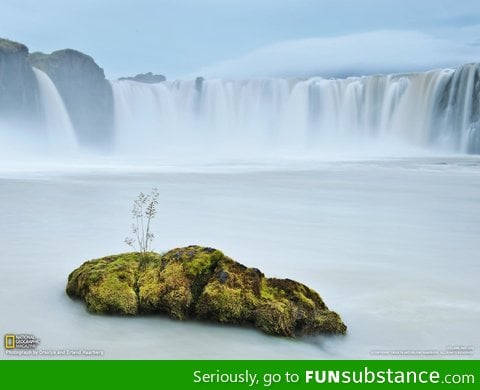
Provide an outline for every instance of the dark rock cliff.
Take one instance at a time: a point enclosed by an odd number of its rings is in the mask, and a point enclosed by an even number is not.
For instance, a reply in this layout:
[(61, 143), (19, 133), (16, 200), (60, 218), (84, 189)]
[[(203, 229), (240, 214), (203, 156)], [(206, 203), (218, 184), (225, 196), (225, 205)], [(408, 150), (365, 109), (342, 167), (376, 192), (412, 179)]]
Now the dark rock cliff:
[(70, 49), (66, 49), (47, 54), (37, 52), (30, 54), (29, 59), (31, 65), (45, 72), (52, 80), (60, 93), (68, 111), (79, 140), (82, 145), (106, 147), (113, 136), (113, 96), (111, 86), (105, 77), (103, 69), (99, 67), (91, 57), (80, 52)]
[(4, 39), (0, 39), (0, 118), (4, 121), (13, 121), (27, 124), (37, 119), (39, 114), (38, 95), (38, 87), (36, 79), (28, 61), (28, 49), (25, 45)]
[(166, 81), (166, 77), (164, 75), (158, 74), (154, 74), (151, 72), (147, 72), (149, 73), (137, 74), (136, 76), (130, 77), (122, 77), (118, 79), (121, 80), (128, 80), (145, 83), (159, 83), (165, 81)]

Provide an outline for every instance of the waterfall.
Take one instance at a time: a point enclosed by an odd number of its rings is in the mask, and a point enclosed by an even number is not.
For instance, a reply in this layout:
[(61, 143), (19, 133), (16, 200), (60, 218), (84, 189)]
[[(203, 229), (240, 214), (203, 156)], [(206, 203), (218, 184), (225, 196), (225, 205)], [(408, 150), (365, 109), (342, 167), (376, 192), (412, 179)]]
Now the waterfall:
[(77, 149), (77, 141), (74, 129), (63, 101), (54, 84), (48, 76), (42, 70), (32, 67), (39, 86), (39, 99), (45, 122), (45, 127), (49, 140), (51, 146), (60, 151), (65, 152), (71, 151)]
[(290, 151), (316, 153), (332, 145), (356, 144), (374, 141), (402, 142), (418, 147), (436, 148), (453, 152), (480, 153), (480, 69), (478, 64), (468, 64), (456, 70), (446, 69), (421, 73), (355, 77), (344, 79), (272, 79), (239, 81), (231, 80), (196, 80), (165, 82), (157, 84), (144, 84), (132, 81), (112, 81), (115, 109), (116, 147), (119, 151), (129, 150), (162, 152), (179, 151), (193, 153), (203, 151), (208, 153), (237, 151), (243, 155), (265, 151)]

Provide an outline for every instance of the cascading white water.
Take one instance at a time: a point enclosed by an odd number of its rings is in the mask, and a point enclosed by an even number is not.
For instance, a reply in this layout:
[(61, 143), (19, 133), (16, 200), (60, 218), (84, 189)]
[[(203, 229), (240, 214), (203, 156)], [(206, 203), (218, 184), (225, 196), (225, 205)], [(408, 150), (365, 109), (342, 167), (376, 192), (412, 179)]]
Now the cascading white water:
[(45, 126), (51, 146), (56, 149), (63, 152), (70, 152), (77, 148), (77, 141), (74, 129), (63, 101), (53, 82), (44, 72), (36, 68), (32, 68), (39, 86), (40, 103), (45, 122)]
[(356, 144), (360, 142), (399, 140), (419, 147), (435, 147), (458, 152), (480, 152), (479, 65), (470, 63), (456, 70), (447, 69), (414, 74), (360, 77), (330, 80), (319, 78), (303, 79), (275, 79), (240, 81), (216, 80), (175, 81), (158, 84), (144, 84), (131, 81), (111, 81), (115, 105), (116, 147), (120, 150), (157, 151), (161, 150), (202, 151), (209, 153), (238, 151), (243, 154), (259, 151), (278, 151), (315, 152), (331, 145)]

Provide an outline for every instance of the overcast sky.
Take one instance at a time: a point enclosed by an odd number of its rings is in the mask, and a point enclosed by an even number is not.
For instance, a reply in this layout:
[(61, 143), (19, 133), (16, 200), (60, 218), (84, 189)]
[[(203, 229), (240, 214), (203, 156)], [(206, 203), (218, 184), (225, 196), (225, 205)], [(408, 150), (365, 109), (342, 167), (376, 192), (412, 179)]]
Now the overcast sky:
[(346, 74), (363, 74), (380, 72), (421, 70), (446, 66), (452, 67), (465, 62), (480, 61), (480, 0), (474, 0), (257, 0), (69, 0), (0, 0), (0, 36), (25, 43), (31, 50), (48, 52), (64, 48), (73, 48), (91, 55), (110, 78), (150, 71), (165, 74), (168, 78), (185, 77), (201, 74), (210, 77), (252, 77), (308, 75), (334, 76)]

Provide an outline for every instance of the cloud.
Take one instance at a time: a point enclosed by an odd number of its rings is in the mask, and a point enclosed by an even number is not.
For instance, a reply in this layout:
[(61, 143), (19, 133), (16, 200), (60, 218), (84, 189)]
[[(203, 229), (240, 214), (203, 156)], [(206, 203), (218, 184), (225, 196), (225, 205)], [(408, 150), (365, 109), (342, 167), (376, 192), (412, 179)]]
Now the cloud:
[(465, 63), (480, 61), (480, 47), (454, 38), (442, 38), (416, 31), (394, 30), (377, 31), (339, 36), (291, 40), (261, 47), (242, 56), (217, 63), (201, 69), (188, 77), (200, 75), (209, 78), (228, 78), (303, 77), (313, 76), (334, 77), (356, 76), (383, 73), (413, 72), (446, 67), (455, 67)]

